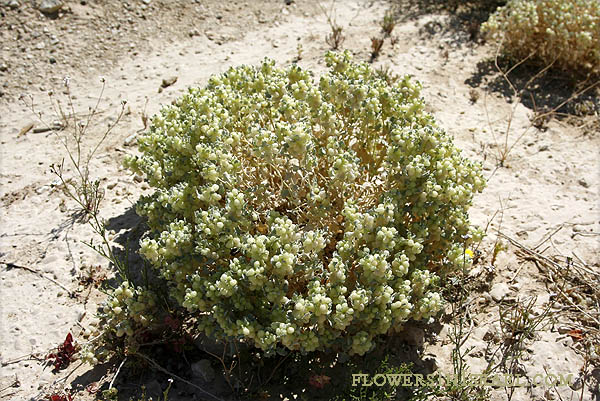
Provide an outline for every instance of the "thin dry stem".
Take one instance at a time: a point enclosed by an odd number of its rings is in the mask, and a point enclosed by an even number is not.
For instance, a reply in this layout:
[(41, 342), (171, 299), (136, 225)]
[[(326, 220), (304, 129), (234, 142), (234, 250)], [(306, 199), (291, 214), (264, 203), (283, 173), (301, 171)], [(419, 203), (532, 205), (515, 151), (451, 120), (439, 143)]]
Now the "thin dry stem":
[[(526, 257), (530, 258), (539, 263), (538, 266), (546, 266), (545, 272), (550, 280), (555, 286), (562, 297), (569, 305), (594, 322), (597, 327), (600, 327), (600, 311), (595, 313), (597, 316), (592, 315), (591, 313), (583, 309), (572, 301), (571, 297), (567, 294), (556, 284), (555, 275), (559, 274), (565, 268), (550, 258), (543, 255), (534, 249), (527, 247), (511, 237), (499, 231), (498, 234), (509, 241), (513, 245), (521, 250)], [(583, 276), (578, 265), (572, 262), (569, 262), (570, 268), (570, 273), (578, 273), (582, 278)], [(586, 282), (590, 281), (582, 280)]]
[(509, 144), (509, 137), (512, 130), (512, 125), (514, 116), (518, 107), (521, 103), (525, 93), (532, 83), (543, 75), (555, 65), (556, 59), (544, 67), (530, 78), (521, 89), (517, 89), (509, 77), (510, 73), (533, 57), (535, 53), (530, 54), (505, 71), (500, 67), (498, 62), (502, 43), (497, 46), (494, 63), (497, 70), (511, 89), (516, 100), (511, 108), (503, 134), (503, 142), (501, 147), (498, 142), (498, 136), (496, 130), (491, 122), (487, 105), (487, 92), (484, 98), (484, 106), (488, 125), (491, 131), (494, 142), (497, 147), (497, 153), (496, 157), (500, 167), (504, 166), (509, 154), (512, 152), (515, 147), (536, 123), (538, 121), (552, 115), (562, 107), (600, 84), (600, 81), (594, 83), (581, 90), (577, 91), (567, 99), (551, 109), (543, 113), (539, 113), (533, 100), (535, 117), (531, 120), (529, 125), (520, 133), (516, 139)]

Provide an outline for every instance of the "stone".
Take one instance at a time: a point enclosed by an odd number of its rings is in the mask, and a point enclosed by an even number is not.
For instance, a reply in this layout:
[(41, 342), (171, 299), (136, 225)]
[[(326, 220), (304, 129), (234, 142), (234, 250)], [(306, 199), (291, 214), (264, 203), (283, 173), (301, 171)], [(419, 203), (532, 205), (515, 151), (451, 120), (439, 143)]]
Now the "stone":
[(172, 85), (177, 81), (178, 77), (176, 76), (171, 76), (173, 77), (164, 78), (162, 81), (161, 86), (162, 88), (166, 88)]
[(137, 133), (135, 133), (129, 136), (124, 140), (124, 144), (125, 146), (129, 146), (133, 144), (137, 141)]
[(506, 283), (497, 283), (492, 286), (492, 287), (490, 291), (490, 295), (494, 301), (499, 302), (506, 297), (510, 293), (510, 289)]
[(11, 0), (7, 2), (7, 6), (11, 8), (12, 9), (17, 9), (20, 5), (18, 1), (16, 0)]
[(509, 286), (509, 289), (516, 292), (521, 288), (522, 284), (520, 283), (514, 283)]
[(481, 265), (477, 265), (469, 271), (469, 277), (473, 277), (472, 278), (480, 276), (483, 272), (483, 268)]
[(211, 365), (211, 362), (207, 359), (203, 359), (199, 361), (191, 364), (192, 373), (195, 377), (199, 378), (208, 383), (212, 382), (215, 378), (215, 372)]
[(491, 325), (486, 332), (483, 337), (483, 340), (487, 342), (499, 343), (501, 340), (501, 330), (500, 326), (498, 322), (496, 322)]
[(63, 1), (59, 0), (42, 0), (38, 8), (42, 13), (47, 14), (53, 14), (60, 10), (63, 6), (64, 5)]
[(2, 63), (1, 65), (0, 63), (0, 71), (2, 72), (6, 72), (8, 69), (8, 65), (6, 63)]
[(51, 188), (49, 185), (44, 185), (40, 187), (35, 189), (35, 193), (38, 195), (40, 195), (47, 191)]

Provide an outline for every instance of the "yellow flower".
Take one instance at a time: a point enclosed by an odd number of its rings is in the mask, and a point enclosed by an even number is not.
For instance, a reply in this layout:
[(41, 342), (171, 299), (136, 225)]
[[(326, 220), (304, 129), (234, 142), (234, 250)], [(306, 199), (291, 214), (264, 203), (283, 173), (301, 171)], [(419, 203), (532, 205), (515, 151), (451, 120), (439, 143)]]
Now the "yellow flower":
[(472, 258), (473, 258), (474, 254), (472, 250), (468, 249), (466, 249), (465, 252), (465, 254)]

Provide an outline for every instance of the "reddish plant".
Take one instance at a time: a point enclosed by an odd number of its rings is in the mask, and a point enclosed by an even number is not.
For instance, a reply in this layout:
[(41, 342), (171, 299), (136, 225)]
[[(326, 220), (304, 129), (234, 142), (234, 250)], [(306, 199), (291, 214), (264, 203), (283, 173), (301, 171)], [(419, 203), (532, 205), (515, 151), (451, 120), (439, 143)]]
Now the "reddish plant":
[(73, 399), (72, 395), (65, 393), (66, 394), (58, 395), (60, 394), (55, 394), (47, 396), (47, 400), (52, 401), (73, 401)]
[[(69, 366), (70, 363), (74, 360), (73, 356), (79, 349), (78, 345), (74, 343), (73, 338), (71, 333), (69, 333), (66, 338), (64, 342), (57, 348), (56, 352), (50, 353), (45, 359), (50, 360), (54, 367), (54, 372), (59, 371)], [(61, 401), (63, 400), (57, 399)]]
[(166, 316), (164, 319), (164, 323), (172, 330), (178, 330), (180, 329), (182, 324), (181, 320), (175, 317), (175, 318), (171, 316)]

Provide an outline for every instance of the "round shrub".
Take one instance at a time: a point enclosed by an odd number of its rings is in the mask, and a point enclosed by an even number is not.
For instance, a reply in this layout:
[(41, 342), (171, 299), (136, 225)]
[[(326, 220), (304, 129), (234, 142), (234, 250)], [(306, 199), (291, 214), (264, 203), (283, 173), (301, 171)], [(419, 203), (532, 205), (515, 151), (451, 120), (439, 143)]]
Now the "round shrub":
[(441, 309), (440, 278), (471, 261), (464, 248), (473, 239), (467, 213), (473, 194), (485, 186), (479, 167), (464, 158), (423, 107), (419, 85), (406, 76), (391, 86), (366, 64), (353, 63), (349, 54), (327, 53), (326, 60), (330, 70), (315, 83), (310, 73), (295, 65), (283, 70), (267, 59), (258, 67), (240, 66), (211, 79), (205, 88), (191, 90), (154, 119), (150, 132), (139, 139), (140, 156), (130, 157), (125, 164), (145, 177), (156, 192), (139, 200), (138, 213), (148, 218), (149, 236), (141, 241), (141, 254), (157, 269), (168, 284), (171, 296), (195, 318), (198, 329), (218, 338), (237, 338), (269, 352), (280, 346), (305, 352), (335, 348), (360, 355), (370, 350), (376, 336), (398, 329), (408, 320), (432, 318)]
[(560, 69), (600, 74), (600, 1), (596, 0), (509, 0), (506, 6), (499, 8), (482, 27), (482, 31), (490, 38), (501, 43), (504, 52), (513, 59), (519, 61), (531, 55), (539, 62), (547, 65), (553, 62)]

